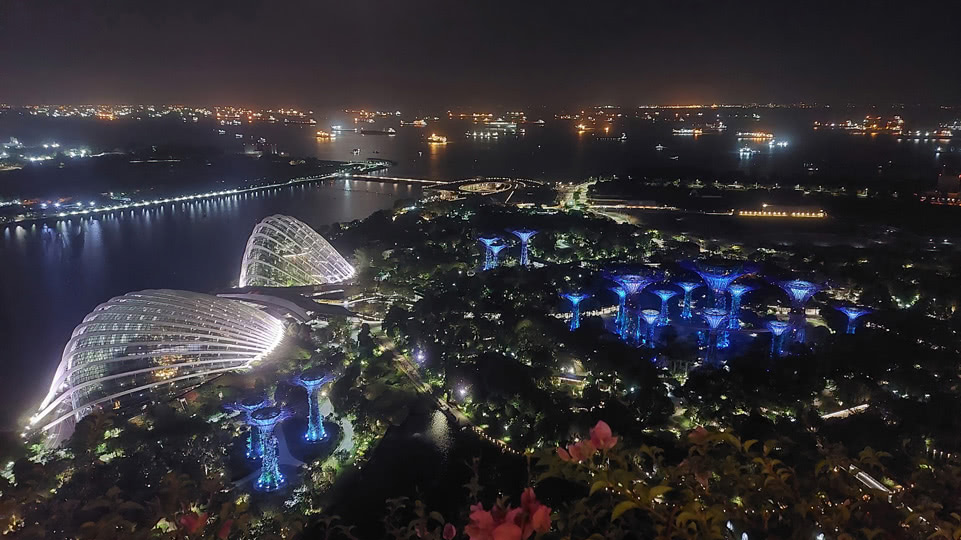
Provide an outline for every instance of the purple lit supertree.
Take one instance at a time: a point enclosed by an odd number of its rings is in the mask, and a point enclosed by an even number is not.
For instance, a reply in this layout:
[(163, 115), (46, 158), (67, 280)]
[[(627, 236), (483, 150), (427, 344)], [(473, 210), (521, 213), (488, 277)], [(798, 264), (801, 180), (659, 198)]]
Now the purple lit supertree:
[(500, 238), (496, 237), (482, 237), (478, 239), (485, 247), (485, 259), (483, 267), (483, 270), (489, 270), (495, 266), (495, 258), (491, 247), (500, 242)]
[(641, 316), (647, 325), (647, 333), (646, 344), (648, 348), (654, 348), (655, 344), (655, 330), (658, 324), (661, 314), (659, 310), (649, 309), (641, 310)]
[(626, 324), (627, 311), (626, 304), (627, 292), (621, 287), (618, 285), (610, 288), (610, 290), (618, 296), (618, 310), (615, 322), (615, 330), (618, 335), (622, 335)]
[(334, 380), (334, 377), (315, 369), (309, 369), (291, 379), (293, 383), (302, 387), (306, 390), (308, 399), (308, 425), (304, 437), (307, 442), (319, 442), (326, 438), (326, 432), (323, 423), (323, 418), (320, 412), (319, 395), (319, 390), (326, 384)]
[(770, 357), (774, 358), (774, 357), (783, 355), (782, 350), (783, 334), (792, 327), (791, 323), (775, 320), (767, 322), (767, 326), (772, 335), (770, 353)]
[(736, 330), (740, 328), (739, 314), (740, 310), (742, 297), (747, 293), (755, 289), (753, 287), (745, 284), (733, 283), (727, 288), (731, 296), (731, 308), (730, 312), (731, 316), (729, 319), (728, 324), (729, 329)]
[(691, 269), (699, 275), (711, 291), (714, 299), (714, 306), (719, 309), (725, 309), (726, 305), (726, 292), (731, 283), (740, 277), (750, 273), (741, 265), (731, 266), (710, 264), (702, 262), (698, 262), (691, 265)]
[(801, 280), (790, 280), (776, 283), (789, 295), (792, 306), (792, 325), (794, 326), (795, 340), (800, 343), (803, 343), (805, 339), (806, 316), (804, 310), (806, 304), (817, 292), (821, 290), (822, 286), (813, 282)]
[(718, 308), (708, 308), (703, 311), (701, 315), (707, 323), (710, 330), (704, 363), (709, 366), (715, 362), (716, 354), (718, 329), (726, 319), (728, 315), (726, 310)]
[(514, 235), (518, 237), (521, 243), (520, 264), (522, 266), (529, 266), (529, 244), (530, 238), (537, 234), (537, 231), (526, 229), (520, 229), (518, 230), (511, 231)]
[(491, 261), (491, 268), (496, 268), (499, 263), (498, 257), (500, 252), (507, 247), (506, 244), (496, 244), (490, 246), (488, 248), (492, 258)]
[(250, 396), (227, 406), (228, 409), (238, 411), (242, 413), (249, 429), (246, 444), (246, 457), (249, 459), (256, 459), (263, 456), (263, 446), (258, 429), (250, 423), (250, 414), (256, 410), (268, 406), (269, 400), (264, 396)]
[(691, 296), (692, 291), (702, 286), (704, 283), (694, 282), (679, 282), (674, 283), (684, 291), (683, 306), (680, 318), (689, 320), (693, 317), (692, 310), (692, 300)]
[(561, 296), (569, 301), (572, 307), (571, 310), (571, 319), (569, 329), (572, 331), (580, 327), (580, 303), (591, 295), (578, 293), (563, 293)]
[(252, 412), (250, 416), (250, 422), (259, 429), (264, 448), (261, 472), (254, 484), (256, 488), (263, 491), (274, 491), (280, 488), (284, 483), (285, 479), (279, 468), (277, 452), (279, 443), (273, 433), (275, 426), (290, 416), (289, 410), (278, 407), (272, 406), (261, 408)]
[(846, 328), (846, 334), (855, 334), (858, 319), (863, 316), (872, 312), (872, 310), (868, 308), (856, 306), (841, 306), (836, 309), (841, 312), (847, 317), (848, 321)]
[(661, 326), (669, 324), (669, 306), (668, 304), (669, 300), (678, 294), (678, 292), (670, 289), (658, 289), (650, 291), (661, 300), (658, 323)]
[[(619, 284), (622, 289), (626, 292), (627, 298), (626, 304), (628, 310), (625, 318), (625, 322), (621, 336), (627, 342), (636, 344), (640, 344), (641, 340), (641, 330), (639, 309), (637, 301), (640, 294), (647, 286), (659, 280), (657, 276), (625, 273), (611, 276), (612, 280)], [(632, 311), (638, 312), (635, 314), (630, 312)]]

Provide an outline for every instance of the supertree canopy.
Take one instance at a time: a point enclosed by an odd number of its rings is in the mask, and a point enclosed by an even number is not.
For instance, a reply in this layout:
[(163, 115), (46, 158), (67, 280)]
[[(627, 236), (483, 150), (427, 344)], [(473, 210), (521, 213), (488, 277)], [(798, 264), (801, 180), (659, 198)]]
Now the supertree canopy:
[(308, 426), (304, 436), (305, 440), (309, 442), (319, 442), (326, 438), (326, 432), (323, 423), (323, 418), (320, 412), (319, 395), (320, 389), (326, 384), (334, 380), (334, 377), (319, 370), (315, 369), (309, 369), (292, 378), (292, 382), (302, 387), (306, 390), (308, 399)]
[(768, 322), (767, 326), (772, 335), (770, 354), (771, 357), (780, 356), (782, 355), (782, 337), (785, 332), (791, 328), (791, 324), (783, 321), (774, 320)]
[(569, 327), (571, 331), (575, 330), (580, 327), (580, 303), (591, 295), (579, 293), (563, 293), (561, 296), (569, 301), (572, 307), (571, 310), (571, 319)]
[(636, 344), (640, 344), (641, 338), (640, 314), (637, 300), (640, 293), (649, 285), (660, 280), (660, 275), (655, 275), (626, 272), (610, 274), (610, 278), (618, 284), (626, 292), (626, 300), (627, 312), (621, 336), (624, 340)]
[(836, 308), (847, 317), (848, 321), (846, 329), (846, 334), (854, 334), (855, 332), (858, 319), (863, 316), (872, 312), (872, 310), (868, 308), (856, 306), (843, 306)]
[(667, 325), (669, 322), (669, 308), (668, 304), (669, 300), (678, 294), (678, 292), (670, 289), (655, 289), (657, 290), (650, 291), (661, 300), (658, 324), (661, 325)]
[(792, 322), (794, 326), (795, 338), (799, 343), (804, 343), (805, 337), (806, 317), (804, 311), (804, 306), (816, 293), (822, 289), (821, 285), (809, 281), (799, 280), (794, 280), (776, 282), (787, 294), (794, 309), (792, 316)]
[(520, 266), (529, 266), (529, 244), (530, 238), (537, 234), (537, 231), (528, 229), (520, 229), (511, 231), (514, 235), (518, 237), (521, 243)]
[(623, 288), (618, 285), (614, 286), (609, 289), (616, 294), (618, 298), (618, 310), (615, 322), (615, 329), (618, 335), (622, 335), (626, 326), (626, 319), (627, 315), (626, 304), (627, 293)]
[(707, 308), (702, 312), (702, 316), (707, 323), (710, 330), (710, 334), (704, 363), (709, 365), (714, 363), (716, 355), (718, 329), (727, 317), (728, 315), (726, 310), (718, 308)]
[(717, 264), (704, 261), (698, 261), (692, 264), (688, 263), (687, 267), (699, 275), (711, 291), (714, 299), (715, 308), (724, 309), (726, 304), (725, 297), (725, 293), (732, 282), (739, 278), (752, 272), (753, 270), (747, 267), (742, 263), (723, 263)]
[(692, 319), (692, 302), (691, 293), (696, 289), (702, 286), (704, 283), (696, 282), (676, 282), (674, 283), (684, 291), (683, 306), (681, 316), (682, 319)]
[(653, 349), (655, 341), (655, 329), (661, 316), (660, 310), (646, 309), (641, 311), (641, 316), (647, 324), (647, 346)]
[(244, 415), (244, 419), (250, 427), (246, 444), (246, 456), (250, 459), (256, 459), (263, 456), (263, 445), (261, 440), (259, 430), (250, 421), (250, 414), (254, 411), (269, 405), (269, 400), (264, 396), (250, 396), (228, 406), (230, 409), (239, 411)]
[(482, 237), (478, 239), (485, 247), (485, 261), (483, 267), (484, 270), (488, 270), (494, 267), (495, 263), (495, 258), (491, 247), (500, 242), (500, 238), (496, 237)]
[(280, 488), (284, 483), (285, 479), (279, 468), (277, 452), (278, 442), (273, 433), (275, 426), (290, 416), (290, 412), (283, 408), (271, 406), (258, 409), (250, 414), (250, 422), (259, 429), (264, 447), (264, 452), (260, 474), (255, 482), (256, 488), (263, 491), (274, 491)]
[(733, 283), (727, 288), (731, 296), (731, 315), (728, 322), (729, 329), (740, 329), (740, 322), (738, 318), (740, 311), (741, 301), (743, 296), (754, 289), (754, 288), (748, 285), (739, 283)]

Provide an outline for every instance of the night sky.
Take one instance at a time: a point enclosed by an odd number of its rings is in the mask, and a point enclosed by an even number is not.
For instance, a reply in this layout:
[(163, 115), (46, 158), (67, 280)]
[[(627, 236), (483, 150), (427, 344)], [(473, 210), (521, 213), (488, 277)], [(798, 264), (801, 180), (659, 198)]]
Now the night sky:
[(620, 104), (777, 101), (952, 103), (961, 102), (961, 2), (810, 1), (606, 2), (351, 0), (337, 2), (326, 0), (53, 1), (1, 0), (0, 5), (0, 101), (15, 104), (50, 103), (228, 103), (253, 106), (292, 105), (315, 107), (380, 106), (384, 108)]

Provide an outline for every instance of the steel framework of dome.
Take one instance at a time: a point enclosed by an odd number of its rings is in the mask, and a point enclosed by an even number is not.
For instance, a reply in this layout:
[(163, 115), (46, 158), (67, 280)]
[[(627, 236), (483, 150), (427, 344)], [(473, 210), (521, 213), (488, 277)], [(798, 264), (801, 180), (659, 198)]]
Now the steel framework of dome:
[(271, 215), (257, 224), (248, 240), (241, 265), (239, 286), (285, 287), (344, 282), (354, 275), (355, 270), (331, 245), (328, 241), (306, 224), (292, 217), (283, 215)]
[(48, 393), (29, 423), (46, 431), (70, 419), (77, 421), (97, 407), (119, 408), (157, 398), (169, 398), (224, 372), (245, 367), (267, 355), (284, 337), (284, 326), (282, 321), (246, 303), (193, 292), (172, 290), (144, 290), (115, 297), (95, 308), (74, 330), (66, 346)]

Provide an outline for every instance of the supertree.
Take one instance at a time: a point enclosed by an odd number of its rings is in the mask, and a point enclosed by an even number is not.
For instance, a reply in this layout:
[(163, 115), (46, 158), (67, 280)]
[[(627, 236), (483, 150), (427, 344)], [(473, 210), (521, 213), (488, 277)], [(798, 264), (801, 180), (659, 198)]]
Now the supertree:
[(621, 286), (617, 285), (609, 289), (618, 296), (618, 310), (614, 326), (617, 334), (622, 335), (626, 326), (627, 309), (626, 304), (627, 293)]
[(790, 280), (776, 283), (789, 295), (792, 306), (792, 324), (795, 330), (795, 338), (797, 342), (803, 343), (805, 339), (806, 316), (804, 312), (805, 305), (815, 293), (821, 290), (822, 286), (813, 282), (801, 280)]
[(640, 314), (632, 315), (629, 310), (638, 310), (637, 300), (640, 293), (649, 285), (659, 280), (658, 276), (627, 273), (615, 274), (611, 276), (612, 280), (619, 284), (622, 289), (626, 292), (628, 312), (622, 332), (621, 337), (627, 341), (639, 344), (641, 340)]
[(482, 237), (478, 239), (485, 247), (485, 261), (483, 266), (483, 270), (489, 270), (495, 266), (495, 257), (491, 247), (500, 242), (500, 238), (496, 237)]
[(571, 319), (569, 329), (572, 331), (580, 327), (580, 303), (591, 295), (579, 293), (563, 293), (561, 296), (569, 301), (571, 305)]
[(658, 323), (658, 325), (667, 325), (669, 322), (669, 306), (668, 304), (669, 300), (678, 294), (678, 292), (670, 289), (658, 289), (650, 291), (661, 300)]
[[(731, 307), (727, 324), (729, 330), (738, 330), (740, 326), (739, 316), (742, 296), (754, 288), (745, 284), (733, 283), (728, 286), (728, 291), (731, 296)], [(730, 344), (730, 331), (725, 331), (719, 337), (718, 348), (727, 348)]]
[(771, 358), (783, 355), (782, 354), (782, 348), (783, 334), (791, 328), (791, 324), (783, 321), (774, 320), (768, 322), (767, 326), (772, 335), (770, 353)]
[(262, 408), (252, 412), (250, 416), (250, 422), (259, 429), (264, 448), (264, 452), (260, 474), (255, 483), (256, 488), (263, 491), (274, 491), (280, 488), (284, 483), (285, 479), (279, 468), (277, 452), (279, 443), (273, 433), (275, 426), (290, 416), (289, 410), (278, 407), (272, 406)]
[(688, 266), (692, 270), (697, 273), (702, 279), (711, 291), (714, 299), (714, 304), (716, 308), (725, 309), (726, 305), (726, 292), (731, 283), (741, 277), (751, 272), (741, 264), (735, 265), (725, 265), (711, 264), (700, 261)]
[(847, 317), (848, 321), (846, 328), (846, 334), (855, 334), (858, 319), (863, 316), (872, 312), (872, 309), (856, 306), (841, 306), (836, 309), (841, 312)]
[(537, 231), (528, 229), (520, 229), (511, 231), (514, 235), (518, 237), (521, 243), (520, 264), (522, 266), (529, 266), (529, 244), (530, 238), (537, 234)]
[(709, 365), (714, 364), (716, 355), (718, 329), (727, 317), (728, 315), (726, 310), (718, 308), (708, 308), (702, 311), (702, 316), (707, 323), (710, 330), (704, 364)]
[(647, 336), (646, 345), (650, 348), (654, 348), (655, 344), (655, 330), (661, 315), (660, 310), (649, 309), (641, 310), (641, 316), (647, 324)]
[(491, 268), (496, 268), (499, 263), (498, 257), (500, 252), (507, 247), (506, 244), (497, 244), (489, 246), (489, 251), (492, 257), (491, 264)]
[(308, 424), (307, 429), (304, 435), (305, 440), (309, 442), (319, 442), (326, 438), (326, 432), (323, 423), (323, 418), (320, 412), (319, 395), (319, 390), (326, 384), (334, 380), (334, 377), (315, 369), (309, 369), (292, 378), (293, 383), (302, 387), (306, 390), (308, 399)]
[(245, 421), (248, 423), (249, 428), (246, 446), (246, 456), (250, 459), (256, 459), (263, 456), (263, 446), (258, 429), (250, 423), (250, 414), (256, 410), (268, 406), (269, 400), (264, 396), (250, 396), (228, 406), (229, 409), (240, 411), (244, 416)]
[(693, 317), (692, 310), (692, 291), (702, 286), (704, 283), (694, 282), (679, 282), (674, 283), (684, 291), (683, 306), (681, 314), (681, 319), (690, 319)]

